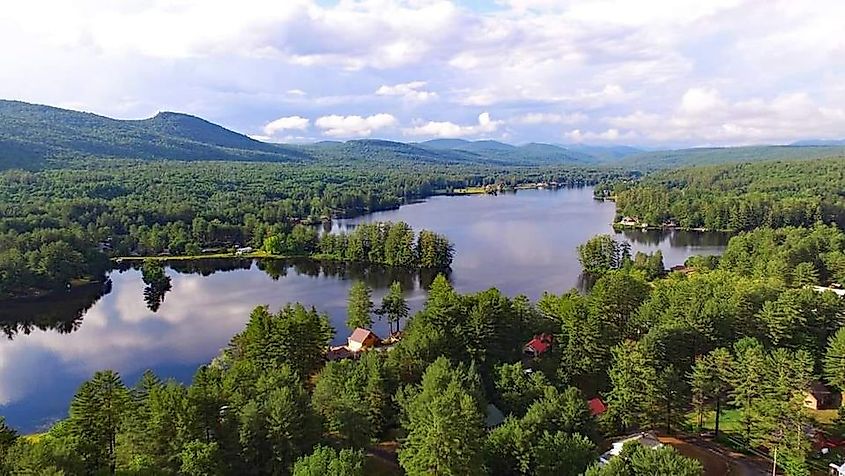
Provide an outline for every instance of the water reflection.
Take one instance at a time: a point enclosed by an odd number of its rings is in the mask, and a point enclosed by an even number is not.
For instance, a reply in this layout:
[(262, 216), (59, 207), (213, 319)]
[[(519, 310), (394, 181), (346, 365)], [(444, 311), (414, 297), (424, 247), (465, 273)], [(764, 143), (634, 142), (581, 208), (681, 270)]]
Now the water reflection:
[[(110, 286), (62, 296), (58, 301), (1, 305), (0, 320), (8, 339), (0, 340), (0, 411), (14, 427), (29, 432), (63, 416), (76, 387), (96, 370), (110, 368), (121, 372), (130, 384), (148, 367), (165, 377), (188, 379), (197, 366), (208, 361), (240, 331), (254, 306), (267, 304), (274, 310), (296, 300), (328, 314), (338, 332), (335, 343), (346, 339), (345, 314), (349, 288), (355, 280), (363, 280), (374, 289), (373, 301), (378, 303), (394, 280), (401, 283), (412, 313), (421, 308), (427, 288), (437, 273), (336, 262), (316, 262), (308, 260), (269, 260), (229, 259), (167, 262), (166, 275), (170, 278), (171, 289), (154, 298), (155, 313), (148, 308), (150, 293), (141, 278), (140, 265), (125, 263), (110, 273)], [(524, 294), (534, 301), (545, 291), (560, 293), (586, 286), (574, 248), (596, 234), (613, 232), (610, 224), (615, 212), (613, 203), (593, 201), (590, 188), (549, 191), (525, 191), (500, 196), (439, 197), (393, 210), (323, 226), (325, 232), (339, 232), (362, 222), (377, 220), (404, 220), (416, 229), (428, 229), (448, 235), (457, 248), (450, 278), (459, 292), (472, 292), (495, 286), (508, 295)], [(687, 256), (720, 252), (726, 238), (716, 235), (631, 231), (616, 235), (632, 242), (632, 252), (662, 250), (666, 266), (683, 263)], [(386, 333), (388, 324), (376, 322), (376, 333)]]
[(619, 232), (623, 237), (631, 243), (652, 246), (657, 246), (667, 241), (672, 248), (688, 248), (692, 247), (711, 248), (717, 248), (722, 249), (726, 244), (731, 234), (724, 232), (700, 232), (670, 229), (666, 230), (648, 229), (650, 230), (634, 229), (626, 229)]
[(60, 293), (36, 300), (6, 301), (0, 308), (0, 328), (10, 341), (19, 334), (28, 335), (37, 330), (43, 331), (52, 330), (65, 334), (78, 330), (82, 323), (83, 315), (103, 296), (112, 291), (112, 283), (110, 279), (106, 279), (103, 283), (94, 283), (73, 289), (66, 293)]

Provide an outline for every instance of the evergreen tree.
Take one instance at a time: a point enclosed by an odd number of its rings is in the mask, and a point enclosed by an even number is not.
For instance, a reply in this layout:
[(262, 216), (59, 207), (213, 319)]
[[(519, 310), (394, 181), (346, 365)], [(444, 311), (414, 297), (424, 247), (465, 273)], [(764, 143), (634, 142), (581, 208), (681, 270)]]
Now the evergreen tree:
[(329, 447), (319, 446), (314, 449), (314, 452), (297, 460), (293, 468), (292, 476), (364, 476), (364, 454), (360, 451), (356, 451), (345, 449), (337, 451)]
[(430, 366), (423, 377), (421, 387), (415, 392), (399, 399), (403, 405), (403, 427), (408, 434), (399, 451), (399, 460), (402, 467), (409, 475), (464, 475), (483, 474), (482, 445), (484, 432), (481, 404), (467, 387), (460, 371), (453, 369), (445, 359), (441, 358)]
[(829, 340), (823, 364), (824, 375), (829, 383), (841, 390), (845, 390), (845, 327), (838, 330)]
[(391, 334), (393, 334), (395, 325), (397, 333), (400, 329), (400, 324), (403, 319), (407, 320), (409, 313), (409, 308), (403, 296), (401, 285), (398, 281), (394, 281), (391, 285), (387, 293), (382, 300), (381, 306), (377, 312), (381, 315), (385, 316), (388, 322)]
[(371, 314), (373, 310), (372, 292), (368, 285), (362, 281), (358, 281), (352, 285), (349, 292), (347, 318), (347, 327), (352, 328), (363, 328), (368, 329), (372, 328), (373, 321)]
[(93, 472), (107, 470), (114, 474), (116, 466), (117, 437), (130, 402), (129, 393), (116, 372), (110, 371), (99, 371), (94, 374), (93, 378), (82, 384), (71, 402), (68, 423), (71, 433), (80, 439), (82, 455), (89, 470)]

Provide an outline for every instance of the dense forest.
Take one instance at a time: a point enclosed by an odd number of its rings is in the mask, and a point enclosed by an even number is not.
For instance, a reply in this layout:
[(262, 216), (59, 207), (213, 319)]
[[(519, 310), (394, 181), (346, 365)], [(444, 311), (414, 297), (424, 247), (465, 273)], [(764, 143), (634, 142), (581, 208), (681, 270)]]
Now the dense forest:
[[(398, 462), (407, 474), (586, 475), (701, 474), (702, 466), (667, 447), (655, 451), (631, 445), (607, 464), (596, 464), (601, 440), (650, 428), (668, 433), (696, 428), (708, 413), (717, 421), (726, 413), (736, 414), (740, 423), (729, 430), (733, 439), (777, 454), (786, 474), (805, 474), (817, 466), (805, 428), (813, 415), (802, 405), (805, 388), (817, 377), (839, 390), (845, 387), (845, 330), (845, 301), (832, 292), (819, 292), (807, 286), (841, 277), (845, 236), (837, 227), (818, 225), (811, 229), (761, 229), (732, 238), (723, 257), (691, 258), (684, 272), (665, 272), (657, 255), (631, 256), (621, 244), (600, 236), (580, 248), (580, 258), (598, 278), (590, 293), (545, 294), (536, 304), (523, 297), (508, 298), (495, 289), (465, 295), (457, 293), (441, 274), (430, 284), (424, 308), (405, 323), (403, 338), (388, 351), (368, 351), (356, 360), (325, 361), (325, 353), (334, 333), (325, 314), (294, 304), (272, 313), (267, 307), (256, 307), (243, 331), (209, 364), (199, 369), (190, 385), (161, 380), (149, 372), (130, 388), (112, 371), (99, 372), (81, 386), (70, 405), (69, 416), (38, 437), (22, 437), (0, 424), (0, 450), (5, 470), (12, 473), (229, 474), (370, 474), (381, 458), (368, 450), (378, 441), (399, 439)], [(364, 285), (350, 295), (350, 314), (402, 313), (401, 293), (390, 292), (376, 311)], [(526, 359), (522, 347), (533, 335), (552, 334), (551, 351)], [(592, 416), (585, 399), (599, 395), (607, 402), (607, 412)], [(506, 416), (501, 424), (487, 425), (491, 403)]]
[[(314, 223), (333, 217), (354, 215), (396, 207), (404, 202), (463, 187), (553, 180), (566, 185), (585, 185), (616, 176), (616, 172), (597, 169), (446, 167), (400, 162), (353, 164), (297, 164), (216, 162), (142, 161), (108, 159), (82, 159), (55, 162), (55, 166), (36, 171), (10, 170), (0, 173), (0, 296), (30, 294), (34, 291), (65, 288), (68, 283), (100, 276), (108, 263), (106, 257), (125, 256), (192, 255), (211, 249), (225, 250), (240, 246), (260, 249), (269, 236), (288, 237), (303, 230), (296, 225)], [(328, 255), (337, 255), (336, 249), (324, 250)]]
[(681, 227), (720, 230), (750, 230), (761, 227), (810, 226), (818, 222), (832, 223), (845, 228), (845, 159), (837, 157), (816, 160), (768, 162), (685, 168), (648, 175), (640, 181), (621, 181), (599, 185), (596, 189), (597, 196), (610, 196), (616, 199), (618, 215), (632, 217), (641, 222), (659, 226), (672, 220)]

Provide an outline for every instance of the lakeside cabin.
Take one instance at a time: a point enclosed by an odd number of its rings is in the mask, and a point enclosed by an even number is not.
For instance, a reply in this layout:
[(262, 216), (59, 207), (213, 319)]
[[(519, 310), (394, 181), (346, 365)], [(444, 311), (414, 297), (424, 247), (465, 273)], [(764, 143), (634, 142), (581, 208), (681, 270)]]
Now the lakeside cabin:
[(236, 255), (240, 255), (249, 254), (254, 252), (254, 248), (252, 247), (241, 247), (236, 249)]
[(326, 353), (326, 360), (331, 361), (347, 359), (357, 359), (362, 351), (375, 348), (382, 343), (381, 339), (369, 329), (360, 328), (356, 328), (353, 332), (347, 339), (347, 345), (331, 346)]
[(543, 333), (534, 336), (532, 340), (525, 344), (523, 349), (523, 353), (526, 357), (537, 358), (552, 349), (553, 341), (553, 336), (550, 334)]
[(381, 340), (371, 330), (358, 327), (354, 330), (347, 340), (347, 348), (352, 352), (357, 352), (375, 347)]
[(600, 456), (599, 465), (605, 465), (612, 459), (620, 454), (623, 448), (626, 443), (636, 443), (641, 445), (646, 448), (655, 449), (663, 447), (664, 445), (653, 432), (643, 432), (641, 433), (624, 437), (612, 443), (612, 448)]
[(804, 394), (804, 399), (803, 403), (804, 407), (814, 410), (822, 410), (835, 408), (839, 403), (839, 395), (835, 392), (831, 390), (820, 381), (814, 379), (810, 384)]
[(629, 227), (633, 227), (638, 226), (639, 223), (637, 219), (628, 216), (624, 216), (618, 223), (622, 226)]

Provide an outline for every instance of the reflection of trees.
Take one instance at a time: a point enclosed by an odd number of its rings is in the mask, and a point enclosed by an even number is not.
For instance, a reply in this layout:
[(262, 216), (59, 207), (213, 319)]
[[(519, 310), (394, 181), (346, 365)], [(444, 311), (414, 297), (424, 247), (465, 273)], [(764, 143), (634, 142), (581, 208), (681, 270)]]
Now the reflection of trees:
[(180, 274), (198, 274), (204, 276), (209, 276), (217, 272), (224, 272), (250, 269), (252, 265), (252, 259), (232, 258), (221, 258), (219, 259), (181, 260), (177, 260), (167, 263), (168, 267)]
[(166, 293), (172, 289), (171, 281), (168, 276), (166, 280), (153, 282), (147, 285), (144, 289), (143, 293), (145, 302), (149, 310), (153, 312), (157, 312), (164, 300)]
[(8, 301), (0, 304), (0, 328), (10, 341), (20, 333), (27, 335), (36, 329), (44, 331), (51, 329), (63, 334), (78, 330), (82, 322), (82, 316), (103, 296), (111, 292), (112, 284), (110, 278), (101, 283), (95, 283), (71, 289), (69, 292), (31, 300), (21, 301)]
[(704, 232), (677, 230), (664, 230), (650, 229), (646, 230), (638, 229), (625, 229), (620, 232), (629, 242), (650, 246), (656, 246), (668, 240), (671, 247), (679, 248), (692, 247), (725, 247), (731, 235), (729, 233), (712, 231)]
[(296, 274), (312, 277), (321, 277), (360, 281), (364, 282), (373, 289), (386, 289), (395, 281), (399, 282), (403, 289), (414, 289), (417, 285), (427, 289), (438, 273), (444, 273), (449, 279), (450, 271), (426, 269), (421, 270), (377, 265), (334, 261), (319, 261), (307, 259), (266, 259), (257, 261), (257, 267), (275, 280), (288, 275), (291, 268)]

